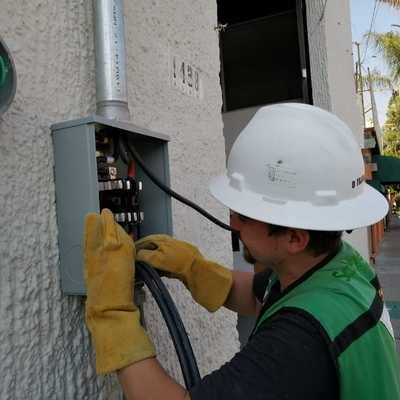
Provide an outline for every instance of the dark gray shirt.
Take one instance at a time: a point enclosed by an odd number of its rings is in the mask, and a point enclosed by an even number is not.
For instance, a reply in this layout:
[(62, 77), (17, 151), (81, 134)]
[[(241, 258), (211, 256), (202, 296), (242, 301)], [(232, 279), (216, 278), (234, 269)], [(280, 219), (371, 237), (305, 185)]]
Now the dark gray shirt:
[[(270, 400), (274, 399), (297, 400), (333, 400), (339, 398), (339, 387), (334, 363), (328, 352), (328, 348), (321, 333), (314, 323), (305, 315), (294, 310), (289, 310), (278, 313), (261, 326), (250, 339), (246, 346), (229, 361), (218, 370), (204, 377), (200, 383), (190, 390), (192, 400), (206, 399), (211, 400), (241, 400), (246, 399), (253, 400), (257, 399)], [(256, 274), (254, 281), (254, 293), (259, 298), (263, 296), (268, 278), (267, 273)], [(272, 287), (267, 302), (271, 304), (280, 296), (279, 282)]]

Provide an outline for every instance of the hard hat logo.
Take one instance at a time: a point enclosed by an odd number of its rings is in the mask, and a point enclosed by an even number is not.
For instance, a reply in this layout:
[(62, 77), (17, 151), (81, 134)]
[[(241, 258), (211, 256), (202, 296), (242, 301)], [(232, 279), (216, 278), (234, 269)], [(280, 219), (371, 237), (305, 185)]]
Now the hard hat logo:
[(364, 164), (360, 147), (349, 127), (335, 115), (317, 107), (305, 104), (287, 103), (280, 103), (260, 108), (240, 134), (233, 145), (227, 163), (227, 173), (213, 179), (210, 185), (210, 191), (215, 198), (235, 212), (258, 221), (289, 227), (314, 230), (333, 231), (351, 230), (372, 224), (382, 219), (388, 211), (387, 201), (380, 193), (364, 182)]
[(296, 188), (295, 180), (296, 176), (296, 172), (282, 166), (282, 160), (275, 165), (271, 164), (267, 164), (267, 175), (270, 182), (275, 184), (279, 184), (292, 189)]
[(365, 176), (362, 176), (358, 178), (357, 179), (352, 181), (352, 187), (353, 189), (361, 185), (365, 180)]
[(275, 182), (276, 181), (277, 169), (278, 168), (269, 165), (268, 168), (268, 177), (271, 182)]
[(277, 163), (277, 165), (275, 166), (268, 164), (267, 163), (268, 171), (268, 177), (273, 183), (276, 179), (277, 173), (277, 169), (280, 167), (283, 162), (282, 160), (278, 160)]

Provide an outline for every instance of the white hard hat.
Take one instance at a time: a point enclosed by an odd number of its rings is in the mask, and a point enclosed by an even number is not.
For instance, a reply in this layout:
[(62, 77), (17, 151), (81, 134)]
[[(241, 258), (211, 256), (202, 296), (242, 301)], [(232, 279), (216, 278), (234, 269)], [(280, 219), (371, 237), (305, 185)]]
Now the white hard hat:
[(351, 230), (356, 228), (370, 225), (382, 219), (388, 213), (388, 205), (384, 196), (364, 182), (364, 164), (360, 148), (348, 126), (336, 116), (317, 107), (304, 104), (286, 103), (261, 107), (240, 134), (234, 144), (228, 159), (227, 173), (212, 179), (209, 189), (215, 198), (234, 211), (250, 218), (276, 225), (312, 230), (333, 231)]

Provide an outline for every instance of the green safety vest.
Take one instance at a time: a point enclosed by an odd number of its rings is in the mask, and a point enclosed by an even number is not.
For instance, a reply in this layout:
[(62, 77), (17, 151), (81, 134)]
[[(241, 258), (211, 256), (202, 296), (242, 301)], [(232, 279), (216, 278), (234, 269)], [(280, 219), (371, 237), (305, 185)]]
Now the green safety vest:
[[(304, 280), (270, 306), (262, 313), (256, 326), (255, 331), (270, 318), (278, 312), (288, 308), (301, 313), (311, 319), (319, 329), (325, 339), (331, 356), (335, 364), (338, 375), (341, 400), (400, 400), (400, 390), (399, 361), (395, 346), (395, 342), (388, 312), (383, 302), (382, 292), (375, 272), (361, 256), (346, 242), (342, 242), (342, 246), (338, 254), (322, 267), (314, 271)], [(269, 289), (274, 282), (276, 277), (270, 279)]]

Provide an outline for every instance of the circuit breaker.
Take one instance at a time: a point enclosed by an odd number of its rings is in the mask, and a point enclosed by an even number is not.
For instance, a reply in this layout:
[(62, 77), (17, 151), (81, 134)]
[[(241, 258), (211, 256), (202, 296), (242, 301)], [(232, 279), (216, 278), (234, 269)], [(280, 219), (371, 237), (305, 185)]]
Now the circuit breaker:
[(171, 202), (169, 197), (156, 186), (136, 163), (127, 157), (127, 153), (122, 150), (121, 139), (129, 146), (133, 146), (149, 170), (153, 172), (162, 183), (169, 185), (168, 140), (166, 135), (149, 131), (129, 123), (106, 119), (100, 116), (94, 115), (87, 118), (59, 123), (52, 126), (55, 163), (56, 202), (62, 291), (66, 294), (85, 295), (83, 275), (83, 252), (82, 243), (85, 215), (89, 212), (99, 212), (104, 208), (109, 208), (113, 213), (115, 218), (134, 239), (154, 233), (172, 234)]

